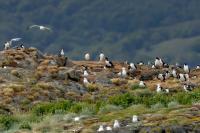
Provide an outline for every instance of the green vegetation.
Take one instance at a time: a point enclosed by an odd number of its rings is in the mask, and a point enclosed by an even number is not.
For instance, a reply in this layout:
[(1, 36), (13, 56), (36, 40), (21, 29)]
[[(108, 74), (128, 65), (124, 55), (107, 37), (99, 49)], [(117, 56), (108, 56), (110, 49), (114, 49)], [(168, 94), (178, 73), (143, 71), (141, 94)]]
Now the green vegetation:
[[(112, 96), (107, 100), (97, 100), (92, 103), (88, 103), (87, 101), (77, 102), (66, 100), (59, 101), (50, 103), (41, 103), (33, 107), (30, 112), (29, 112), (24, 116), (19, 115), (15, 117), (11, 115), (0, 115), (0, 130), (6, 130), (10, 129), (14, 125), (19, 125), (18, 128), (21, 129), (25, 129), (32, 130), (32, 126), (36, 123), (41, 123), (45, 124), (46, 119), (52, 119), (56, 118), (56, 120), (64, 121), (62, 120), (70, 121), (77, 115), (90, 117), (91, 116), (96, 117), (98, 113), (98, 118), (102, 121), (109, 121), (117, 118), (121, 119), (132, 115), (133, 114), (141, 114), (153, 112), (157, 111), (165, 113), (177, 107), (177, 105), (191, 105), (195, 100), (196, 102), (200, 101), (200, 90), (198, 89), (192, 92), (187, 93), (185, 92), (181, 92), (170, 94), (161, 93), (161, 94), (147, 92), (147, 91), (143, 89), (140, 92), (120, 94)], [(50, 127), (46, 127), (49, 131), (51, 127)], [(169, 110), (163, 111), (167, 108), (167, 109), (171, 109)]]

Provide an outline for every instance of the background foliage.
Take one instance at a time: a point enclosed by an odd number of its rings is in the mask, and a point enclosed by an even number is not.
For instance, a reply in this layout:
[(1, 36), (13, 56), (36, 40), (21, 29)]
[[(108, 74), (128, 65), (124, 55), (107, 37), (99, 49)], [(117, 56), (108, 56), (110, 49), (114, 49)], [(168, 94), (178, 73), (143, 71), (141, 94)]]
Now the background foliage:
[[(22, 0), (11, 0), (3, 1), (0, 1), (0, 43), (2, 44), (7, 40), (14, 37), (22, 37), (23, 41), (26, 45), (36, 47), (45, 52), (56, 53), (62, 48), (64, 48), (68, 56), (74, 59), (82, 59), (82, 55), (86, 52), (92, 53), (94, 60), (101, 50), (113, 59), (121, 60), (126, 59), (136, 62), (142, 60), (146, 61), (152, 59), (156, 56), (164, 57), (165, 60), (173, 62), (187, 62), (191, 64), (197, 64), (200, 57), (199, 51), (200, 51), (199, 43), (200, 39), (200, 0), (116, 0), (36, 0), (32, 1)], [(36, 30), (27, 30), (27, 26), (32, 24), (39, 24), (51, 27), (54, 31), (53, 33), (43, 32)]]

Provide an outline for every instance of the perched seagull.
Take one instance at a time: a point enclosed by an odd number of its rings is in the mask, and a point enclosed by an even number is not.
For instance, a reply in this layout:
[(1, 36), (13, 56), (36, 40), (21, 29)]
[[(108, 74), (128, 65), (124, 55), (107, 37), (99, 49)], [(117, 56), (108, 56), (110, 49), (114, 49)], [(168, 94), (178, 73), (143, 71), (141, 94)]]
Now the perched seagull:
[(104, 129), (103, 125), (100, 125), (99, 129), (96, 131), (101, 132), (105, 131), (104, 130)]
[(89, 84), (88, 79), (85, 77), (84, 76), (83, 82), (85, 85)]
[(156, 58), (154, 63), (155, 67), (163, 67), (164, 64), (161, 58), (157, 57)]
[(122, 68), (121, 72), (117, 73), (119, 74), (117, 75), (121, 77), (124, 78), (128, 75), (127, 74), (125, 67), (122, 67)]
[(197, 64), (196, 69), (200, 69), (200, 66), (198, 65)]
[(168, 93), (169, 93), (169, 89), (165, 89), (165, 92)]
[(114, 123), (113, 128), (120, 128), (120, 125), (118, 120), (115, 120)]
[(85, 55), (85, 60), (88, 61), (90, 60), (90, 55), (91, 54), (87, 53)]
[(11, 46), (11, 43), (9, 42), (5, 42), (4, 46), (4, 50), (8, 50)]
[(133, 124), (134, 123), (138, 122), (138, 116), (137, 115), (133, 115), (132, 120)]
[(157, 84), (156, 92), (158, 92), (158, 93), (162, 91), (162, 88), (160, 84)]
[(75, 122), (80, 121), (80, 117), (75, 117), (74, 120)]
[(141, 61), (137, 64), (140, 66), (144, 65), (144, 63), (145, 62)]
[(143, 82), (145, 81), (140, 81), (139, 86), (141, 88), (145, 88), (146, 86), (147, 85)]
[(99, 61), (104, 61), (105, 59), (105, 55), (102, 53), (100, 53), (99, 57)]
[(106, 129), (108, 131), (112, 131), (112, 128), (109, 126), (107, 126)]
[(60, 56), (64, 56), (65, 54), (63, 49), (61, 49), (60, 54)]
[(190, 71), (189, 66), (186, 64), (185, 63), (183, 69), (185, 73), (189, 73)]
[(105, 67), (109, 68), (113, 68), (114, 66), (112, 62), (107, 59), (109, 58), (105, 57), (105, 62), (106, 66)]
[(172, 75), (175, 79), (176, 78), (178, 77), (177, 73), (175, 69), (173, 69), (172, 71)]
[(51, 28), (40, 25), (32, 25), (28, 27), (28, 29), (37, 28), (39, 28), (39, 30), (46, 31), (44, 30), (48, 31), (52, 31), (52, 29)]
[(89, 75), (87, 71), (88, 70), (84, 70), (83, 75), (85, 77), (87, 77)]

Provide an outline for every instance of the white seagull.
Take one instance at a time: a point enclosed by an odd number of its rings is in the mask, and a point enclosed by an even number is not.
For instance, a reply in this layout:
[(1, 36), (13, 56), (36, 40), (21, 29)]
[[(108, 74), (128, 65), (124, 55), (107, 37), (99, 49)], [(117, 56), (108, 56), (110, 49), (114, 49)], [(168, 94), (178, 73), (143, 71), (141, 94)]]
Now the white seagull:
[(84, 76), (83, 82), (85, 85), (89, 84), (89, 82), (87, 78), (85, 77)]
[(186, 64), (185, 63), (183, 69), (185, 73), (189, 73), (190, 71), (189, 66)]
[(106, 129), (108, 131), (112, 131), (112, 128), (109, 126), (107, 126)]
[(133, 115), (132, 120), (133, 124), (134, 123), (138, 122), (138, 116), (137, 115)]
[(52, 29), (51, 28), (40, 25), (32, 25), (28, 27), (28, 29), (37, 28), (39, 28), (39, 30), (46, 31), (52, 31)]
[(85, 60), (88, 61), (90, 60), (90, 55), (91, 54), (87, 53), (85, 55)]
[(99, 132), (103, 132), (104, 130), (103, 125), (100, 125), (99, 129), (97, 131)]
[(141, 88), (145, 88), (146, 86), (147, 85), (143, 82), (145, 81), (140, 81), (139, 86)]
[(113, 128), (120, 128), (120, 125), (118, 120), (115, 120), (114, 123)]
[(99, 61), (104, 61), (105, 59), (105, 55), (102, 53), (100, 53), (99, 57)]
[(156, 92), (158, 93), (162, 91), (162, 88), (160, 84), (157, 84)]

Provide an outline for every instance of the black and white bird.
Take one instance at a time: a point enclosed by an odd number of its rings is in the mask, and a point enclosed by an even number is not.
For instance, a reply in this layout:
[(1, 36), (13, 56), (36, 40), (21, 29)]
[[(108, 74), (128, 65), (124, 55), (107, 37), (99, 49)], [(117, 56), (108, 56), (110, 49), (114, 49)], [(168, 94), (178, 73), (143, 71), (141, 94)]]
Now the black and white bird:
[(165, 82), (166, 79), (164, 78), (166, 78), (165, 75), (166, 74), (161, 73), (157, 75), (157, 78), (160, 80)]
[(190, 71), (189, 66), (185, 63), (183, 67), (183, 69), (185, 73), (189, 73)]
[(145, 85), (144, 81), (140, 81), (139, 84), (140, 89), (141, 88), (145, 88), (146, 87), (146, 83)]
[(50, 28), (45, 26), (39, 25), (32, 25), (27, 28), (29, 29), (38, 28), (39, 30), (44, 31), (50, 31), (51, 33), (52, 29)]
[(113, 128), (117, 129), (115, 128), (120, 128), (120, 125), (118, 120), (115, 120), (113, 126)]
[(139, 120), (137, 115), (133, 115), (132, 120), (133, 123), (137, 123)]
[(86, 53), (85, 56), (84, 56), (86, 61), (89, 61), (90, 59), (90, 54), (88, 53)]
[(99, 57), (99, 61), (104, 61), (105, 59), (105, 55), (102, 53), (100, 53)]
[(154, 62), (155, 67), (163, 67), (164, 63), (161, 58), (157, 57), (156, 58)]
[(137, 68), (137, 67), (134, 63), (130, 63), (128, 66), (128, 70), (132, 72), (136, 70)]
[(165, 80), (170, 78), (170, 74), (169, 71), (166, 71), (165, 74)]
[(22, 44), (20, 44), (20, 48), (23, 49), (26, 47)]
[(190, 78), (185, 76), (187, 75), (180, 73), (179, 75), (179, 79), (182, 83), (183, 82), (187, 81), (187, 78)]
[(105, 57), (105, 67), (108, 68), (113, 68), (114, 66), (112, 62), (107, 59), (109, 58)]
[(189, 92), (187, 91), (192, 91), (193, 87), (189, 85), (185, 84), (184, 85), (183, 87), (184, 91)]

